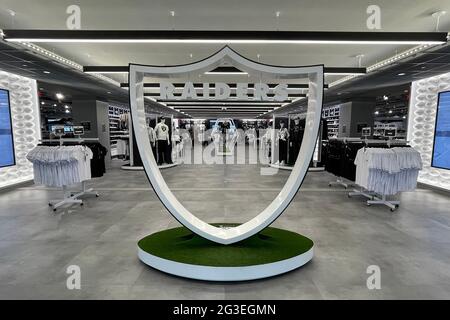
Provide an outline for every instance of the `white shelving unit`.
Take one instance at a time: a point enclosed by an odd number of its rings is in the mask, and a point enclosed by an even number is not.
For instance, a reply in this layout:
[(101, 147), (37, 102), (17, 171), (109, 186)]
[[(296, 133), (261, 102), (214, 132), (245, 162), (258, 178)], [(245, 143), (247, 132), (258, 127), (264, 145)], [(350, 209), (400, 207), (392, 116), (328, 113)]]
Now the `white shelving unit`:
[(339, 104), (338, 106), (333, 106), (325, 107), (322, 112), (322, 116), (327, 122), (328, 134), (328, 138), (337, 137), (339, 132), (340, 109), (340, 108)]

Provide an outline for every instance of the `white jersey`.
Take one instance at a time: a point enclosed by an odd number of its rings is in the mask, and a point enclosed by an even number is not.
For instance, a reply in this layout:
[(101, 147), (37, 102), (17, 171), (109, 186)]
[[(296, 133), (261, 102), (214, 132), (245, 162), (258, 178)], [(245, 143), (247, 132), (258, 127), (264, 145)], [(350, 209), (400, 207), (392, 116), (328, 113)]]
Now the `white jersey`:
[(156, 135), (156, 139), (159, 140), (169, 140), (169, 128), (166, 124), (162, 123), (158, 123), (155, 127), (154, 130)]
[(289, 133), (287, 128), (280, 128), (278, 131), (278, 139), (280, 140), (287, 141), (288, 137), (289, 137)]

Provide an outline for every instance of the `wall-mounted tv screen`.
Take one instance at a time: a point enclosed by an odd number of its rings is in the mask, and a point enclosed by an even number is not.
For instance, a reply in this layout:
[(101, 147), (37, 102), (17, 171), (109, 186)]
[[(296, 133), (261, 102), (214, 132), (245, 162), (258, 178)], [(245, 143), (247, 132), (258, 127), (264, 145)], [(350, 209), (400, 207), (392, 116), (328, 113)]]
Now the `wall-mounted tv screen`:
[(12, 125), (9, 94), (9, 90), (0, 89), (0, 168), (15, 165), (15, 159), (13, 138)]
[(439, 93), (437, 108), (435, 129), (434, 142), (432, 161), (432, 167), (440, 168), (445, 169), (450, 169), (450, 91)]

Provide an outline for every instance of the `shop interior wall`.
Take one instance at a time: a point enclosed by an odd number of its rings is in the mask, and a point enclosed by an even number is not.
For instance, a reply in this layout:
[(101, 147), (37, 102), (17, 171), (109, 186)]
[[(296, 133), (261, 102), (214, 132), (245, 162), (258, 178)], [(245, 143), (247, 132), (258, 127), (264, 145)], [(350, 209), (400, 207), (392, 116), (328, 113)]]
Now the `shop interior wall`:
[(431, 167), (435, 126), (438, 95), (439, 92), (450, 90), (450, 73), (440, 75), (417, 81), (412, 83), (411, 92), (408, 121), (408, 140), (411, 146), (420, 152), (424, 166), (422, 171), (420, 172), (418, 181), (425, 184), (450, 191), (450, 170), (435, 168)]
[(33, 165), (26, 159), (26, 155), (38, 144), (41, 137), (40, 122), (40, 114), (38, 102), (36, 80), (20, 76), (0, 70), (0, 88), (9, 90), (11, 114), (12, 120), (15, 158), (16, 160), (16, 165), (10, 167), (0, 168), (0, 188), (7, 187), (33, 179)]

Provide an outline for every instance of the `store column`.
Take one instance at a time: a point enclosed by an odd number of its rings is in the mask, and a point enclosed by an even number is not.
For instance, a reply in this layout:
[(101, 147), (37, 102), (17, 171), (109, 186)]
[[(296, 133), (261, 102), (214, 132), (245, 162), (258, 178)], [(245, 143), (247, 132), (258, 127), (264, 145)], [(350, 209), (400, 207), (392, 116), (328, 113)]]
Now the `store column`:
[(82, 125), (86, 129), (83, 137), (90, 138), (98, 138), (100, 143), (106, 148), (108, 149), (108, 154), (105, 158), (105, 162), (108, 167), (111, 161), (110, 135), (108, 111), (108, 104), (105, 102), (92, 99), (74, 99), (72, 103), (72, 113), (74, 125)]

